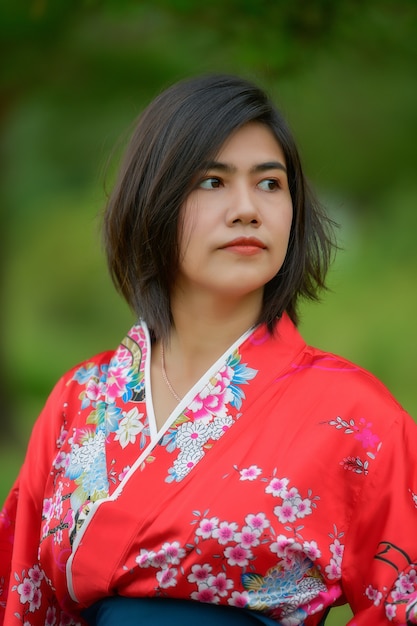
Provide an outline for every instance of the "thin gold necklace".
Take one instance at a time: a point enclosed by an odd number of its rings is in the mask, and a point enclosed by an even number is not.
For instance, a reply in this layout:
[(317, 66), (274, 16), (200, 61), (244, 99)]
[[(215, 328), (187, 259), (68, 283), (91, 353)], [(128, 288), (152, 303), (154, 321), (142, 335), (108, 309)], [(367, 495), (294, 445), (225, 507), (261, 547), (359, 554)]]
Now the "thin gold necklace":
[(167, 374), (165, 364), (165, 360), (164, 347), (162, 341), (161, 342), (161, 367), (163, 379), (174, 398), (179, 402), (181, 401), (181, 397), (177, 394), (169, 380)]

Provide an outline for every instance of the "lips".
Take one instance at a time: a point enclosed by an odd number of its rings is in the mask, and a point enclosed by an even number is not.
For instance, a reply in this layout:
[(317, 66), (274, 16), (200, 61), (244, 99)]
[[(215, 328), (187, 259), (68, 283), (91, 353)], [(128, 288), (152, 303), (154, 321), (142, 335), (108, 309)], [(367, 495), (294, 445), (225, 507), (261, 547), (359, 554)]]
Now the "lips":
[(235, 254), (246, 256), (250, 256), (255, 255), (261, 253), (262, 250), (266, 249), (266, 245), (260, 240), (254, 237), (239, 237), (229, 242), (220, 248), (222, 249)]
[(260, 240), (254, 237), (238, 237), (221, 247), (224, 248), (246, 247), (250, 248), (254, 247), (255, 248), (265, 249), (266, 245)]

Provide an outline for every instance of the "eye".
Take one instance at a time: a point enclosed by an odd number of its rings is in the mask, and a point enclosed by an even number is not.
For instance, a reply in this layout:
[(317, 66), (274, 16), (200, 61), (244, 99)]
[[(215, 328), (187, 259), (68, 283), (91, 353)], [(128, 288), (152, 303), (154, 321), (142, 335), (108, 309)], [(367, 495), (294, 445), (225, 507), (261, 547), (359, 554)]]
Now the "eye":
[(279, 180), (271, 178), (267, 178), (260, 181), (257, 186), (262, 190), (265, 191), (275, 191), (275, 190), (280, 188)]
[(199, 184), (198, 185), (199, 188), (206, 189), (215, 189), (220, 187), (221, 186), (221, 182), (219, 178), (215, 177), (208, 177), (202, 180), (201, 180)]

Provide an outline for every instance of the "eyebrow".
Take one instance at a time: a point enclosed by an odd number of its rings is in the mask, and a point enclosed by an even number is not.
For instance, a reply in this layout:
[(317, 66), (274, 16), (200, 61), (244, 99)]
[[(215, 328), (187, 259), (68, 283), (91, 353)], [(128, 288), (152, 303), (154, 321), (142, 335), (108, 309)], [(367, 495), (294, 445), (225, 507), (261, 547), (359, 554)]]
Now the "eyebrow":
[[(283, 163), (279, 161), (267, 161), (269, 162), (260, 163), (253, 166), (250, 170), (251, 173), (265, 172), (270, 170), (277, 169), (287, 173), (287, 170)], [(236, 167), (230, 164), (220, 162), (216, 161), (210, 161), (203, 164), (201, 170), (206, 171), (214, 170), (221, 171), (227, 173), (234, 173), (237, 169)]]

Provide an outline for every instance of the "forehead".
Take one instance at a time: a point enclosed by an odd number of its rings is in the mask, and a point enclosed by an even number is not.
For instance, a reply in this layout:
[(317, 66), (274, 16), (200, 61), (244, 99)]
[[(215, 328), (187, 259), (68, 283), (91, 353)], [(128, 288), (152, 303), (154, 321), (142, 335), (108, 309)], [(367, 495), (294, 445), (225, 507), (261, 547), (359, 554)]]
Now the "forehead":
[(260, 159), (266, 161), (272, 158), (279, 159), (285, 164), (285, 157), (284, 152), (272, 129), (265, 124), (258, 122), (249, 122), (233, 132), (229, 136), (222, 145), (216, 155), (216, 160), (222, 161), (231, 158), (239, 160), (243, 158), (256, 160)]

